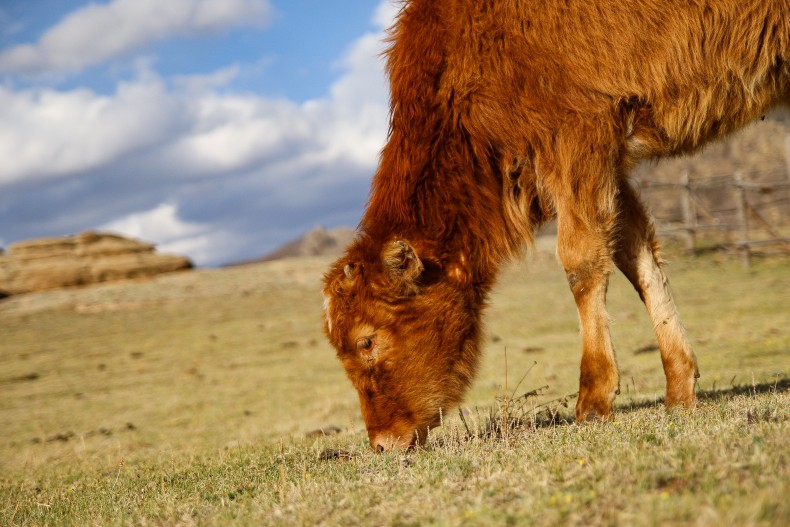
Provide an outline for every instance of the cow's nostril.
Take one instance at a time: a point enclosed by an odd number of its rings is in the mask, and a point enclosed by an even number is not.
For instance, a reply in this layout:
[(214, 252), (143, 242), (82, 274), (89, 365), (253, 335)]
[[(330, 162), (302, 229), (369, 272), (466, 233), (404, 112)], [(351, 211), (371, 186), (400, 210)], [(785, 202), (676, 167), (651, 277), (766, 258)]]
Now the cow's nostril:
[(379, 453), (384, 453), (391, 449), (392, 442), (389, 436), (385, 434), (377, 435), (371, 439), (370, 443), (373, 450)]
[(409, 449), (411, 445), (390, 433), (385, 432), (379, 434), (371, 435), (370, 442), (371, 447), (375, 452), (382, 453), (397, 451), (401, 451)]

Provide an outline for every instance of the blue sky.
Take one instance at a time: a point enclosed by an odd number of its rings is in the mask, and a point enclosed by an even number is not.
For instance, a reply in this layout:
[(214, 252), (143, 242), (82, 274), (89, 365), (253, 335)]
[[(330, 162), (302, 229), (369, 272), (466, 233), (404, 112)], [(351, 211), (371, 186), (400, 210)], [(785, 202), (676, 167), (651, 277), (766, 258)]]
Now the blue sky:
[(115, 0), (96, 2), (54, 0), (6, 0), (0, 4), (0, 174), (0, 245), (33, 237), (70, 234), (87, 229), (109, 229), (157, 243), (161, 251), (185, 253), (200, 265), (214, 265), (260, 255), (320, 223), (327, 226), (357, 224), (387, 128), (387, 92), (380, 57), (382, 32), (394, 17), (395, 7), (386, 0), (311, 2), (297, 0)]

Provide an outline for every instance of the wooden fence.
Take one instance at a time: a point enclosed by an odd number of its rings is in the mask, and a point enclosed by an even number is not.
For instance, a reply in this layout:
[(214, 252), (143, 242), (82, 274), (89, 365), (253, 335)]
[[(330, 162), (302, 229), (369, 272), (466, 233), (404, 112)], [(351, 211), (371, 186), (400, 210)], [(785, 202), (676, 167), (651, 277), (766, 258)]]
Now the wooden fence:
[[(686, 249), (691, 252), (697, 252), (713, 239), (718, 246), (725, 245), (736, 250), (740, 253), (744, 266), (748, 267), (753, 253), (759, 250), (764, 253), (776, 250), (790, 255), (790, 165), (785, 179), (768, 182), (749, 182), (738, 172), (730, 176), (709, 178), (702, 180), (689, 180), (688, 173), (682, 174), (681, 181), (676, 183), (641, 183), (641, 193), (653, 209), (656, 218), (658, 235), (683, 239)], [(790, 151), (790, 138), (787, 147)], [(669, 192), (670, 196), (660, 195)]]

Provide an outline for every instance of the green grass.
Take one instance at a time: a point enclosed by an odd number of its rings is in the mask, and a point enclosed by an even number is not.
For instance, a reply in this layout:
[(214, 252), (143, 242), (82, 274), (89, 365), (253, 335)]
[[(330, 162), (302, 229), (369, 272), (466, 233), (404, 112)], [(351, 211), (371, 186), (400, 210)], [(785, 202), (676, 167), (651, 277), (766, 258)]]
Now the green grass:
[[(708, 393), (694, 412), (666, 412), (656, 403), (663, 395), (663, 376), (649, 321), (632, 288), (619, 276), (613, 277), (609, 298), (623, 387), (615, 422), (580, 426), (566, 422), (573, 410), (551, 401), (577, 390), (579, 355), (578, 319), (562, 273), (552, 257), (540, 253), (505, 271), (488, 310), (485, 355), (479, 376), (464, 405), (471, 435), (453, 412), (424, 449), (412, 453), (379, 455), (369, 452), (355, 394), (321, 334), (319, 280), (327, 262), (319, 259), (171, 275), (152, 280), (30, 295), (0, 301), (0, 525), (182, 524), (471, 525), (536, 524), (679, 525), (784, 525), (790, 523), (789, 370), (790, 358), (790, 260), (758, 260), (750, 271), (736, 261), (714, 254), (694, 259), (674, 256), (668, 270), (682, 315), (697, 350), (702, 376), (699, 387)], [(485, 436), (488, 416), (502, 420), (502, 397), (527, 373), (515, 395), (548, 385), (523, 405), (509, 404), (523, 426), (496, 437)], [(308, 432), (333, 424), (343, 432), (326, 437), (306, 437)], [(545, 407), (559, 412), (558, 419), (547, 425)]]

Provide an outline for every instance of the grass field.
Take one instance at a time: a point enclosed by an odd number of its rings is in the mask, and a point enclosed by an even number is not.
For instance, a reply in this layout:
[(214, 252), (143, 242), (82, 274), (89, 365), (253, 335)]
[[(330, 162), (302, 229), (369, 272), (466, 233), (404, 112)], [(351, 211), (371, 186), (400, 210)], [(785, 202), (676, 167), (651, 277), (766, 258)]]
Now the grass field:
[[(694, 259), (670, 254), (668, 273), (700, 360), (702, 398), (697, 411), (668, 413), (662, 409), (663, 375), (649, 321), (635, 293), (620, 275), (613, 277), (609, 298), (622, 381), (615, 421), (579, 426), (568, 423), (574, 400), (564, 409), (560, 401), (577, 390), (579, 355), (578, 318), (563, 276), (553, 257), (541, 251), (507, 269), (490, 300), (483, 368), (463, 407), (466, 424), (452, 411), (424, 449), (406, 454), (376, 455), (369, 451), (356, 397), (321, 332), (319, 280), (328, 262), (322, 258), (286, 261), (222, 270), (203, 270), (140, 281), (20, 296), (0, 301), (0, 525), (116, 524), (537, 525), (576, 524), (629, 525), (789, 525), (790, 514), (790, 259), (759, 260), (748, 271), (734, 259), (714, 254)], [(511, 395), (508, 405), (513, 429), (504, 426), (503, 398)], [(535, 389), (537, 396), (513, 399)]]

